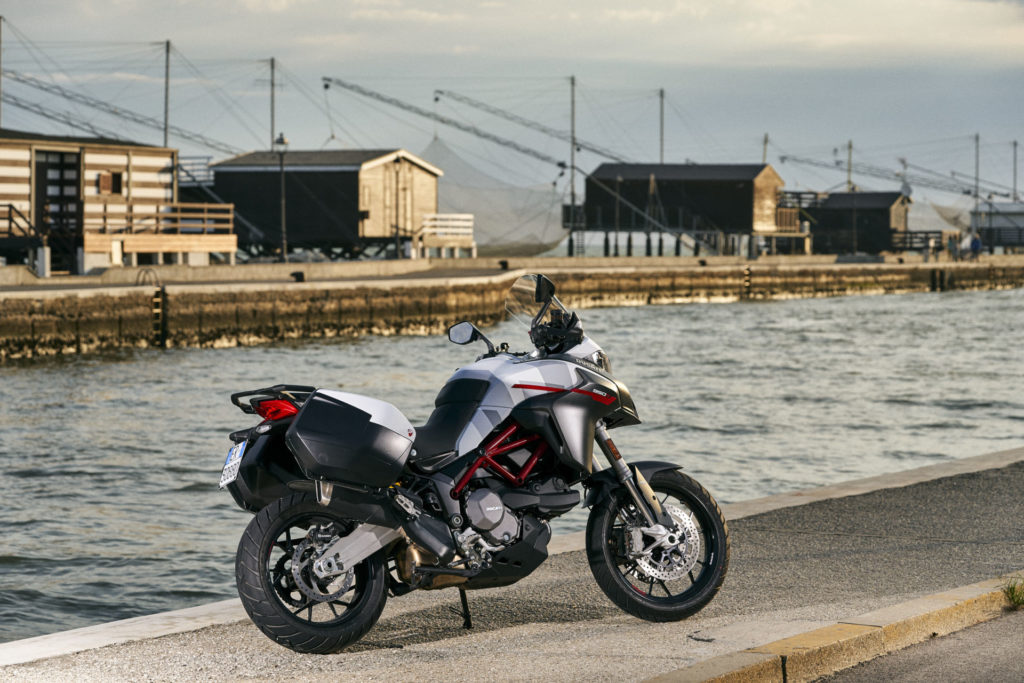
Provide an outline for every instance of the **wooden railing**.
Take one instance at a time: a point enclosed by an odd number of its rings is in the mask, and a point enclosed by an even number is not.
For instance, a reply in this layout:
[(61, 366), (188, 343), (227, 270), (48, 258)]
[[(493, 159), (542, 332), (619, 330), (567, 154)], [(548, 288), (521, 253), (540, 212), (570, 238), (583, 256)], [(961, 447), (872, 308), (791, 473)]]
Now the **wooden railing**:
[(125, 205), (112, 205), (125, 210), (112, 210), (110, 205), (104, 204), (102, 212), (95, 211), (84, 213), (83, 222), (85, 232), (113, 233), (229, 234), (234, 232), (234, 204), (194, 203), (148, 204), (141, 208), (133, 203)]
[(472, 238), (474, 226), (474, 214), (426, 214), (418, 235), (425, 236), (449, 236), (468, 237)]
[(931, 245), (938, 250), (943, 250), (945, 246), (942, 239), (943, 235), (942, 231), (893, 231), (892, 236), (892, 249), (895, 251), (927, 251)]
[(12, 204), (9, 203), (5, 205), (0, 205), (0, 215), (4, 215), (5, 219), (0, 226), (0, 237), (37, 237), (38, 234), (35, 228), (23, 212)]

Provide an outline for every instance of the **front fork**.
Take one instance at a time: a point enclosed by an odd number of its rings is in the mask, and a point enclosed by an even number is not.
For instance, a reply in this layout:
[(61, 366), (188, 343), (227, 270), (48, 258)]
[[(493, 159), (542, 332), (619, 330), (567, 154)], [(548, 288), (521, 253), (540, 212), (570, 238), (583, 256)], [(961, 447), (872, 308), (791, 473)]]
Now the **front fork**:
[(637, 508), (643, 515), (649, 527), (662, 524), (671, 529), (674, 525), (670, 517), (664, 510), (650, 486), (639, 470), (632, 471), (622, 458), (621, 454), (609, 436), (603, 422), (598, 422), (595, 431), (595, 437), (598, 444), (614, 471), (618, 480), (629, 493)]

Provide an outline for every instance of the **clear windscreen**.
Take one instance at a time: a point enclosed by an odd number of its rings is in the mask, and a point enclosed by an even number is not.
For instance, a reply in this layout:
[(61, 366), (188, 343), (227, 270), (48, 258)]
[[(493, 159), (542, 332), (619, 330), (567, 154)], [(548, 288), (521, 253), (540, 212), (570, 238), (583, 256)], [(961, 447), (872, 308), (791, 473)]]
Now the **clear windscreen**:
[[(529, 329), (532, 325), (533, 321), (544, 306), (544, 302), (536, 302), (537, 275), (529, 274), (518, 278), (506, 295), (505, 307), (511, 316)], [(540, 323), (549, 322), (552, 310), (559, 310), (564, 313), (568, 313), (559, 300), (553, 296), (552, 302)]]

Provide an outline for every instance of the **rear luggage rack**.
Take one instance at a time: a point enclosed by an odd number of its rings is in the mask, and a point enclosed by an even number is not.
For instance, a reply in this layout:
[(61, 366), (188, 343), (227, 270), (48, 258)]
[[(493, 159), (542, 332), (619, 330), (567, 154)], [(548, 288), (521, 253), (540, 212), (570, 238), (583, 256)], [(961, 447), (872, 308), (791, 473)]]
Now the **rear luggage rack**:
[[(298, 406), (304, 403), (312, 393), (316, 391), (316, 387), (300, 385), (292, 385), (281, 384), (270, 387), (231, 394), (231, 402), (244, 412), (250, 414), (255, 414), (255, 409), (253, 404), (269, 398), (286, 400)], [(257, 397), (243, 404), (241, 398)]]

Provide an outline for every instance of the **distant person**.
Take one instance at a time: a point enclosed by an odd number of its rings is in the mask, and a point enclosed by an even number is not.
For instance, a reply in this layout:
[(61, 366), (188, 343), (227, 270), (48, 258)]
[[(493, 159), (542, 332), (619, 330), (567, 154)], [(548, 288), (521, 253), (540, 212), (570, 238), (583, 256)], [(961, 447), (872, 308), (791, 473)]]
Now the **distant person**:
[(924, 254), (924, 262), (927, 263), (931, 257), (934, 261), (936, 253), (936, 239), (933, 237), (929, 237), (927, 241), (927, 248)]
[(949, 254), (950, 260), (955, 262), (959, 260), (959, 252), (958, 243), (956, 237), (952, 235), (948, 237), (947, 243), (947, 247)]
[(972, 261), (976, 261), (981, 250), (981, 246), (982, 246), (980, 238), (977, 234), (973, 234), (971, 238), (970, 245), (970, 250), (971, 254), (970, 258)]

